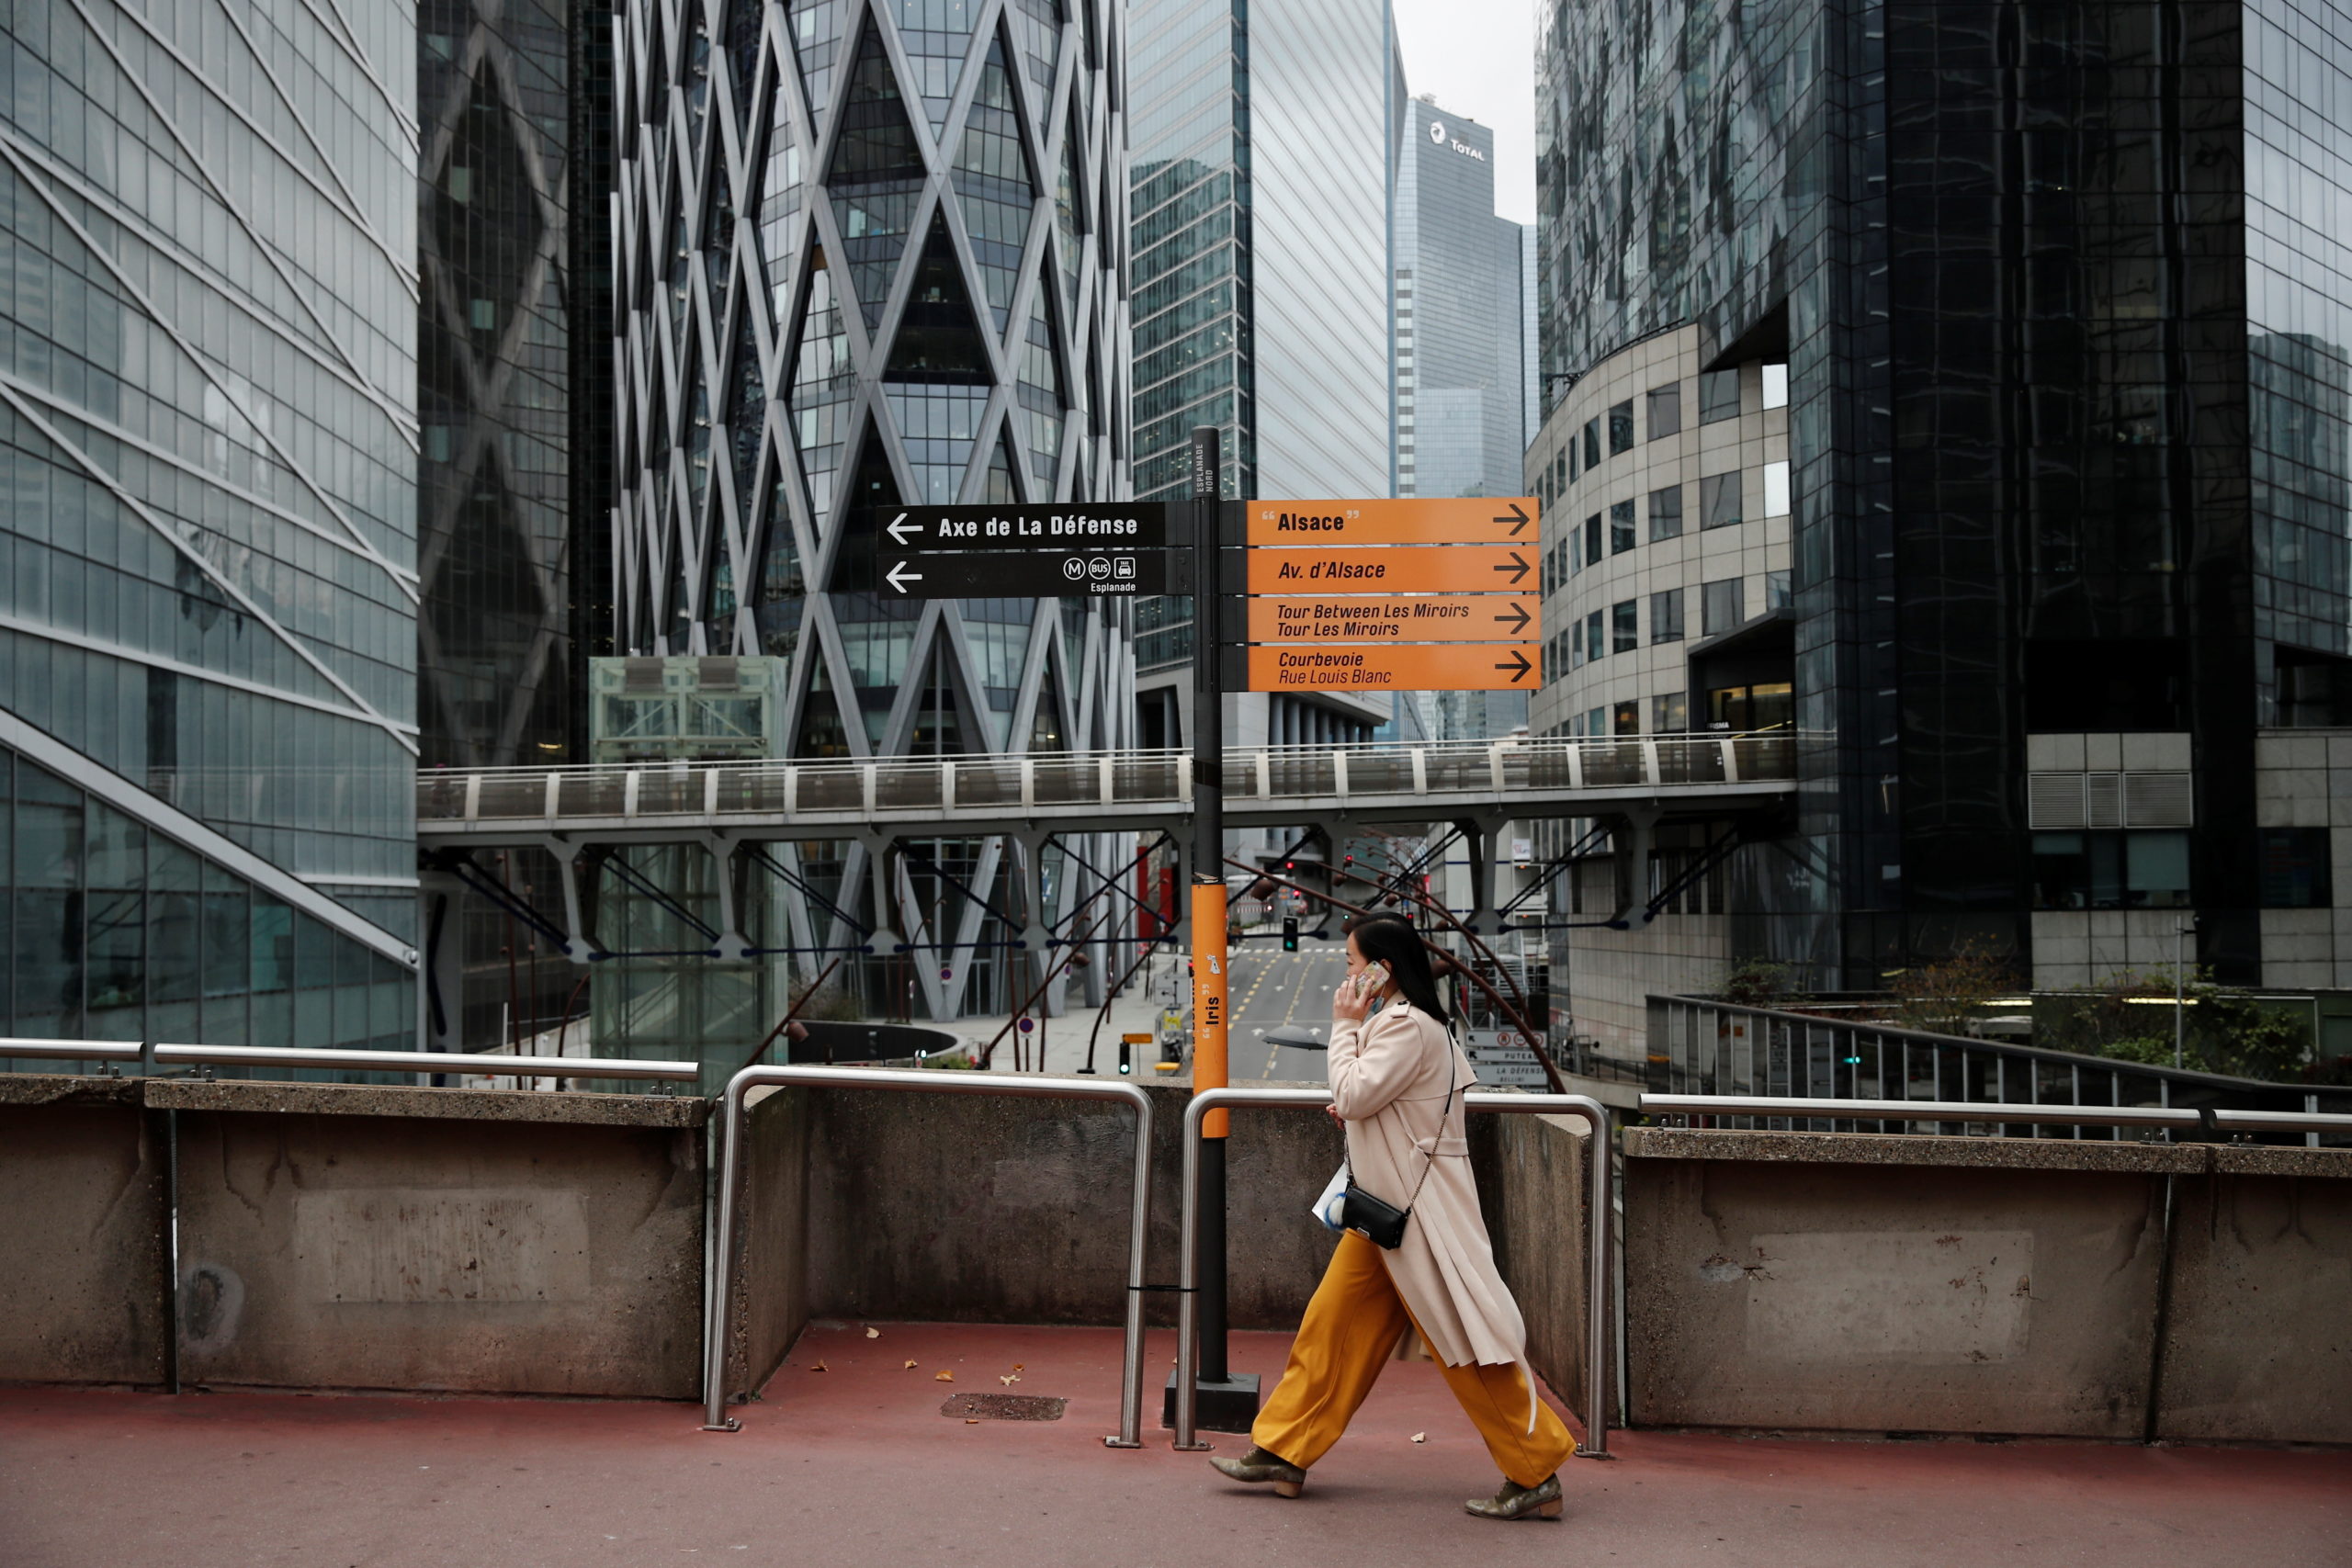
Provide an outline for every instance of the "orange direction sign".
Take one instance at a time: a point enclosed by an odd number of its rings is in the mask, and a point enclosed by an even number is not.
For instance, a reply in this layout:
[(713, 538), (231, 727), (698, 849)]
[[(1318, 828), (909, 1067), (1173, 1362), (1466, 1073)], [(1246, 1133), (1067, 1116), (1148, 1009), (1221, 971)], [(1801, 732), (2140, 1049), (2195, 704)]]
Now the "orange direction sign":
[(1533, 592), (1540, 551), (1532, 543), (1526, 546), (1461, 546), (1424, 548), (1391, 547), (1252, 548), (1247, 551), (1247, 592), (1251, 594), (1337, 594)]
[(1538, 619), (1534, 595), (1422, 594), (1381, 597), (1370, 595), (1257, 597), (1248, 599), (1248, 642), (1295, 645), (1343, 641), (1405, 644), (1525, 640)]
[(1484, 497), (1465, 499), (1253, 501), (1248, 504), (1247, 545), (1255, 547), (1314, 545), (1442, 545), (1518, 543), (1538, 548), (1538, 503), (1534, 497), (1505, 498)]
[(1388, 645), (1337, 645), (1313, 648), (1254, 647), (1249, 648), (1250, 690), (1261, 693), (1322, 691), (1532, 690), (1541, 684), (1540, 647), (1532, 642), (1513, 644)]

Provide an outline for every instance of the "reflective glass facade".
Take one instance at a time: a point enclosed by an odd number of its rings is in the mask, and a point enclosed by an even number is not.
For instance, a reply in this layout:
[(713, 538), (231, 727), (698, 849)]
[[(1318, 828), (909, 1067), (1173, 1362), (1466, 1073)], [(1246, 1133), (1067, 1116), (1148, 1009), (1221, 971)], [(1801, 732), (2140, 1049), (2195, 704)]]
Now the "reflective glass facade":
[[(568, 272), (571, 200), (605, 203), (571, 158), (571, 28), (565, 0), (422, 0), (418, 12), (417, 88), (422, 122), (418, 230), (421, 249), (419, 556), (426, 599), (419, 624), (419, 706), (424, 765), (474, 766), (571, 761), (571, 547), (574, 533), (571, 387), (579, 357), (610, 352), (603, 344), (573, 344)], [(582, 27), (609, 32), (610, 17), (591, 8)], [(592, 447), (583, 470), (600, 467)]]
[[(873, 510), (907, 502), (1039, 502), (1128, 494), (1126, 190), (1114, 176), (1126, 128), (1118, 85), (1125, 11), (1105, 0), (884, 0), (872, 6), (831, 0), (637, 0), (627, 7), (616, 84), (621, 121), (616, 309), (622, 389), (616, 525), (621, 643), (641, 654), (760, 654), (789, 663), (784, 728), (792, 756), (1074, 750), (1125, 744), (1133, 724), (1128, 604), (1115, 600), (912, 601), (877, 592)], [(849, 887), (871, 884), (892, 930), (922, 924), (900, 884), (875, 870), (863, 845), (850, 852)], [(917, 976), (933, 1009), (1004, 1004), (970, 988), (978, 959)], [(997, 848), (965, 847), (985, 889), (1012, 873)]]
[(416, 562), (414, 10), (399, 2), (356, 8), (329, 26), (309, 8), (219, 4), (61, 6), (14, 0), (0, 14), (0, 739), (11, 751), (13, 842), (0, 873), (13, 897), (7, 1004), (17, 1031), (311, 1044), (413, 1039), (413, 990), (397, 1009), (375, 999), (413, 960)]
[[(1526, 227), (1494, 216), (1493, 135), (1490, 129), (1418, 98), (1400, 106), (1391, 255), (1395, 493), (1401, 496), (1519, 495), (1525, 428), (1526, 344), (1521, 264)], [(1396, 734), (1442, 739), (1480, 739), (1507, 735), (1529, 721), (1527, 694), (1448, 692), (1400, 695)]]
[(1680, 4), (1629, 14), (1556, 6), (1540, 67), (1539, 178), (1544, 369), (1576, 373), (1639, 334), (1686, 321), (1699, 329), (1702, 368), (1787, 357), (1796, 723), (1808, 736), (1796, 836), (1736, 874), (1741, 949), (1805, 964), (1819, 984), (1857, 986), (1973, 942), (2021, 956), (2049, 937), (2032, 910), (2028, 737), (2187, 736), (2197, 761), (2188, 859), (2202, 959), (2227, 979), (2255, 979), (2262, 964), (2254, 757), (2257, 725), (2335, 725), (2346, 720), (2346, 12), (2331, 5), (1883, 4), (1845, 10), (1799, 0), (1736, 10)]

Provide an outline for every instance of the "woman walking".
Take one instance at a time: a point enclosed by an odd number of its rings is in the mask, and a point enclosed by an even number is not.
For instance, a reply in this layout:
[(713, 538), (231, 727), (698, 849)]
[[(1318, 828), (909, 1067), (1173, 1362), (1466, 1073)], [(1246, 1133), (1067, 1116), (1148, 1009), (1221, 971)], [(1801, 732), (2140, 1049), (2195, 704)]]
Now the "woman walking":
[(1557, 1468), (1577, 1446), (1557, 1414), (1537, 1397), (1524, 1361), (1524, 1323), (1494, 1262), (1468, 1161), (1462, 1097), (1476, 1077), (1453, 1045), (1425, 948), (1408, 922), (1386, 914), (1357, 920), (1349, 930), (1348, 976), (1336, 992), (1328, 1060), (1334, 1116), (1345, 1129), (1351, 1186), (1408, 1213), (1401, 1241), (1386, 1250), (1356, 1230), (1346, 1231), (1308, 1306), (1282, 1378), (1253, 1427), (1248, 1453), (1210, 1461), (1226, 1476), (1297, 1496), (1310, 1468), (1336, 1443), (1409, 1325), (1418, 1328), (1505, 1478), (1496, 1496), (1464, 1503), (1467, 1512), (1488, 1518), (1559, 1517), (1563, 1509)]

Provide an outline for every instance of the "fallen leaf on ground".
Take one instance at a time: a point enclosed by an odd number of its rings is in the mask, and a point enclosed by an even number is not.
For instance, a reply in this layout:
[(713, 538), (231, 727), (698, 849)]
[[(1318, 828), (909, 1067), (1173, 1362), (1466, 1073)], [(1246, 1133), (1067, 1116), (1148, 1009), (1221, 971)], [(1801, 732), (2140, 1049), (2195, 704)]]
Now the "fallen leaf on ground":
[(881, 1336), (879, 1330), (869, 1325), (865, 1330), (865, 1337), (869, 1339), (877, 1338)]
[(1024, 1365), (1020, 1363), (1015, 1363), (1012, 1370), (1016, 1373), (1020, 1372), (1025, 1370)]
[(1426, 1432), (1417, 1432), (1411, 1436), (1410, 1441), (1416, 1444), (1422, 1444), (1426, 1442)]
[(1001, 1382), (1008, 1386), (1021, 1381), (1017, 1375), (1001, 1375)]
[(955, 1379), (952, 1371), (942, 1370), (935, 1372), (934, 1377), (935, 1381), (953, 1382)]
[(979, 1424), (978, 1418), (966, 1418), (965, 1424)]
[(904, 1370), (914, 1370), (918, 1365), (918, 1361), (914, 1359), (909, 1359), (904, 1362)]
[(829, 1371), (829, 1367), (822, 1359), (808, 1368), (811, 1371), (821, 1372)]

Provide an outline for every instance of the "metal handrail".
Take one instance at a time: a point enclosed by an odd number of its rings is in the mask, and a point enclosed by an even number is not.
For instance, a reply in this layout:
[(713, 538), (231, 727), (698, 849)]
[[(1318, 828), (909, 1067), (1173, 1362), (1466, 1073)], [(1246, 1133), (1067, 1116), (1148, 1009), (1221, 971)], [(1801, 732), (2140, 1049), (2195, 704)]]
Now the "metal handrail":
[(699, 1064), (690, 1062), (531, 1055), (496, 1056), (468, 1053), (245, 1047), (198, 1044), (156, 1044), (152, 1051), (155, 1062), (216, 1066), (246, 1066), (476, 1076), (693, 1081), (699, 1077)]
[[(1589, 1125), (1588, 1197), (1591, 1216), (1587, 1261), (1585, 1446), (1577, 1450), (1583, 1456), (1603, 1460), (1607, 1455), (1606, 1369), (1609, 1358), (1609, 1269), (1613, 1206), (1608, 1111), (1596, 1100), (1582, 1095), (1472, 1092), (1462, 1097), (1468, 1111), (1574, 1114)], [(1328, 1089), (1220, 1089), (1199, 1091), (1188, 1104), (1183, 1129), (1178, 1343), (1174, 1447), (1182, 1450), (1201, 1448), (1196, 1439), (1199, 1174), (1203, 1118), (1218, 1108), (1317, 1108), (1333, 1103)], [(1530, 1394), (1534, 1397), (1532, 1369), (1529, 1369)]]
[(9, 1058), (311, 1068), (333, 1070), (550, 1078), (584, 1078), (695, 1081), (701, 1068), (694, 1062), (529, 1055), (503, 1056), (466, 1053), (320, 1048), (292, 1048), (40, 1039), (0, 1038), (0, 1059)]
[[(2198, 1129), (2203, 1123), (2199, 1112), (2194, 1109), (2150, 1107), (2095, 1107), (2027, 1103), (1643, 1093), (1638, 1107), (1645, 1113), (1907, 1122), (1967, 1122)], [(2340, 1119), (2352, 1126), (2352, 1117)], [(2239, 1113), (2216, 1112), (2217, 1117)]]
[(0, 1058), (119, 1061), (141, 1060), (145, 1047), (139, 1042), (110, 1042), (39, 1038), (0, 1038)]
[(2088, 1107), (2046, 1103), (1929, 1101), (1644, 1093), (1638, 1102), (1644, 1113), (1803, 1119), (2138, 1127), (2228, 1132), (2352, 1133), (2352, 1113), (2276, 1111), (2148, 1107)]
[(740, 1431), (740, 1420), (726, 1416), (725, 1356), (729, 1334), (735, 1243), (735, 1217), (741, 1183), (741, 1136), (746, 1092), (755, 1086), (784, 1086), (993, 1094), (1011, 1097), (1114, 1100), (1129, 1103), (1136, 1113), (1125, 1325), (1125, 1340), (1120, 1434), (1102, 1439), (1108, 1448), (1140, 1449), (1144, 1349), (1142, 1307), (1150, 1190), (1153, 1109), (1148, 1093), (1133, 1083), (1070, 1078), (1014, 1077), (925, 1070), (780, 1066), (748, 1066), (733, 1075), (720, 1099), (716, 1121), (719, 1185), (713, 1274), (706, 1303), (704, 1360), (704, 1431)]

